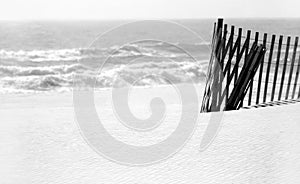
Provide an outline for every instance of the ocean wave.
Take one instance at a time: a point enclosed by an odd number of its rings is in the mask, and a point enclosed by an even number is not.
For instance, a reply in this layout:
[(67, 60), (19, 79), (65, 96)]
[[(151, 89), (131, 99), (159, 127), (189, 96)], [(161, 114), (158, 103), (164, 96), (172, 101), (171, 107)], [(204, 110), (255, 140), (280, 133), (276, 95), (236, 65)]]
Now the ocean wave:
[(176, 83), (184, 83), (192, 81), (197, 83), (204, 80), (205, 76), (205, 71), (202, 66), (197, 63), (193, 63), (186, 61), (184, 61), (177, 63), (167, 61), (163, 61), (159, 63), (155, 62), (146, 61), (144, 62), (139, 62), (128, 65), (118, 65), (106, 67), (100, 71), (96, 70), (91, 70), (79, 64), (74, 64), (65, 66), (35, 67), (2, 66), (0, 66), (0, 80), (1, 92), (9, 90), (7, 89), (12, 89), (20, 91), (44, 91), (61, 90), (62, 88), (72, 90), (74, 80), (82, 87), (106, 88), (109, 87), (123, 87), (133, 83), (139, 86), (158, 85), (169, 84), (170, 80)]
[(65, 74), (82, 71), (85, 70), (84, 66), (79, 64), (74, 64), (70, 65), (62, 65), (54, 66), (34, 67), (28, 67), (10, 66), (6, 66), (0, 65), (0, 76), (39, 76), (48, 75)]
[(167, 57), (180, 57), (184, 52), (180, 48), (185, 48), (189, 52), (202, 53), (208, 54), (209, 50), (208, 43), (182, 44), (184, 43), (170, 44), (162, 42), (145, 41), (137, 44), (129, 44), (121, 46), (116, 45), (106, 48), (98, 48), (94, 47), (88, 48), (55, 49), (45, 50), (33, 50), (29, 51), (23, 50), (14, 51), (10, 50), (0, 50), (0, 64), (2, 60), (11, 60), (23, 62), (27, 61), (30, 62), (47, 62), (52, 61), (61, 62), (72, 61), (76, 61), (87, 58), (94, 57), (106, 57), (110, 56), (115, 57), (121, 57), (144, 56), (150, 56), (159, 55)]
[(7, 59), (19, 61), (30, 61), (34, 62), (53, 61), (65, 61), (76, 60), (81, 59), (81, 56), (80, 49), (68, 49), (48, 50), (38, 50), (26, 51), (22, 50), (16, 51), (3, 50), (4, 49), (0, 50), (0, 59)]
[[(167, 78), (176, 83), (183, 83), (187, 82), (191, 79), (196, 82), (200, 81), (204, 79), (207, 65), (207, 61), (196, 61), (180, 49), (182, 47), (187, 48), (191, 51), (197, 53), (202, 49), (207, 51), (207, 43), (202, 43), (186, 45), (179, 43), (175, 44), (176, 47), (167, 43), (150, 41), (146, 42), (129, 44), (122, 46), (117, 45), (106, 48), (82, 48), (49, 50), (39, 50), (23, 51), (25, 50), (14, 51), (0, 50), (0, 83), (1, 91), (46, 91), (66, 89), (72, 89), (73, 85), (74, 75), (83, 75), (77, 82), (84, 87), (90, 87), (96, 84), (95, 88), (112, 87), (121, 87), (126, 86), (128, 82), (135, 82), (136, 85), (142, 86), (168, 84)], [(99, 68), (109, 56), (111, 60), (107, 61), (100, 70)], [(119, 78), (123, 80), (115, 80)]]
[(1, 86), (4, 90), (7, 88), (11, 89), (12, 88), (19, 90), (38, 91), (48, 91), (53, 90), (57, 88), (64, 87), (69, 87), (72, 83), (72, 76), (70, 75), (64, 75), (66, 76), (58, 75), (49, 75), (41, 77), (35, 76), (14, 77), (6, 77), (1, 79)]

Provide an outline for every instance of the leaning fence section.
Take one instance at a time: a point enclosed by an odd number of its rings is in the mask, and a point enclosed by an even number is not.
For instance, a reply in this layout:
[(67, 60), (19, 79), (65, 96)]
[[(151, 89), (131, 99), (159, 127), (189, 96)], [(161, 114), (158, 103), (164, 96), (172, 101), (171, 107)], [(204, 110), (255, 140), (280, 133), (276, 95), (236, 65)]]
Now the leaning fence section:
[(206, 112), (226, 110), (235, 110), (244, 107), (278, 101), (296, 99), (300, 98), (300, 82), (299, 78), (300, 66), (300, 48), (298, 45), (299, 39), (298, 37), (270, 35), (243, 29), (223, 24), (223, 19), (219, 19), (214, 25), (212, 44), (212, 50), (208, 70), (206, 83), (201, 110), (202, 112)]

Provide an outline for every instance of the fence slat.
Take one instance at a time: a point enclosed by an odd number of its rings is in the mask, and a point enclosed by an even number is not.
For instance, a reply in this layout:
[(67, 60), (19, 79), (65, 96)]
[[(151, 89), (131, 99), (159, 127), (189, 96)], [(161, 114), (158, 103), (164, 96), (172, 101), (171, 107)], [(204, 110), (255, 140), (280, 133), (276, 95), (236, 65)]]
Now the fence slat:
[[(300, 53), (299, 56), (297, 66), (296, 74), (294, 84), (292, 96), (292, 99), (296, 98), (295, 97), (297, 86), (299, 76), (300, 68)], [(299, 91), (300, 93), (300, 90)], [(298, 97), (299, 99), (299, 96)]]
[[(245, 56), (244, 60), (243, 69), (246, 65), (247, 59), (249, 52), (250, 43), (251, 35), (251, 30), (247, 30), (247, 33), (246, 40), (249, 40), (249, 42), (245, 43)], [(243, 106), (245, 96), (244, 95), (241, 101), (241, 106)]]
[(211, 104), (209, 103), (212, 95), (212, 89), (211, 91), (212, 85), (212, 78), (213, 72), (212, 74), (213, 66), (214, 63), (213, 63), (215, 56), (215, 51), (217, 43), (217, 39), (218, 35), (217, 30), (217, 25), (215, 21), (214, 26), (213, 33), (212, 44), (211, 42), (212, 47), (211, 54), (210, 58), (209, 65), (208, 73), (206, 77), (206, 81), (205, 92), (203, 98), (202, 104), (202, 108), (201, 112), (209, 112), (211, 109)]
[[(226, 72), (225, 70), (224, 73), (227, 73), (226, 84), (226, 104), (227, 102), (229, 97), (230, 85), (229, 79), (230, 77), (231, 71), (230, 73), (231, 67), (231, 61), (228, 61), (227, 64), (228, 64), (228, 68)], [(234, 52), (233, 49), (233, 40), (235, 30), (235, 26), (231, 26), (231, 30), (230, 33), (231, 31), (230, 38), (231, 38), (233, 39), (230, 39), (229, 40), (228, 44), (229, 46), (229, 55), (233, 55), (235, 53), (231, 53)]]
[(299, 84), (298, 95), (298, 100), (300, 97), (300, 86)]
[[(257, 89), (256, 104), (259, 104), (260, 98), (261, 83), (262, 79), (263, 71), (264, 67), (264, 63), (265, 62), (261, 62), (259, 72), (259, 76)], [(265, 33), (263, 39), (263, 46), (266, 47), (267, 37), (267, 33)], [(264, 55), (263, 57), (263, 61), (264, 61)]]
[(274, 45), (276, 37), (276, 35), (272, 35), (272, 39), (271, 42), (269, 55), (267, 68), (265, 80), (265, 88), (264, 93), (263, 102), (266, 102), (267, 95), (268, 89), (269, 78), (270, 72), (273, 56)]
[(289, 76), (287, 89), (285, 99), (288, 99), (290, 90), (290, 87), (292, 79), (294, 68), (295, 61), (296, 57), (298, 44), (298, 39), (300, 38), (296, 37), (295, 40), (293, 54), (291, 64)]
[(214, 54), (215, 41), (216, 33), (216, 23), (215, 21), (213, 28), (212, 37), (211, 48), (212, 46), (211, 53), (211, 54), (209, 62), (208, 70), (207, 74), (206, 79), (205, 89), (202, 102), (201, 112), (207, 112), (207, 111), (209, 108), (210, 91), (211, 75), (212, 66)]
[(223, 71), (224, 64), (224, 60), (226, 56), (227, 52), (226, 54), (227, 50), (224, 48), (226, 48), (227, 34), (228, 33), (227, 28), (227, 24), (224, 25), (223, 34), (223, 43), (222, 48), (223, 46), (222, 52), (221, 63), (221, 67)]
[(216, 42), (217, 44), (215, 52), (216, 56), (214, 65), (213, 73), (212, 93), (212, 97), (211, 110), (215, 111), (219, 110), (217, 109), (218, 105), (217, 104), (219, 103), (218, 98), (219, 94), (218, 96), (219, 91), (218, 86), (219, 82), (219, 76), (220, 68), (217, 66), (220, 66), (220, 62), (222, 49), (222, 35), (223, 23), (223, 19), (218, 19), (217, 26), (217, 40)]
[[(238, 31), (238, 37), (236, 41), (238, 43), (237, 47), (236, 58), (235, 65), (236, 65), (240, 64), (238, 62), (238, 56), (240, 52), (240, 48), (242, 35), (242, 28), (239, 28)], [(233, 73), (235, 73), (234, 78), (234, 83), (235, 85), (238, 77), (238, 67), (235, 67)]]
[(275, 69), (274, 76), (273, 85), (271, 97), (271, 101), (274, 101), (274, 99), (276, 91), (276, 87), (277, 79), (279, 64), (281, 55), (281, 51), (282, 45), (283, 36), (281, 35), (279, 39), (277, 54), (276, 64)]
[[(252, 101), (253, 86), (253, 79), (252, 79), (249, 86), (249, 93), (248, 106), (250, 106)], [(259, 32), (256, 32), (255, 35), (255, 39), (254, 43), (257, 44), (258, 42), (259, 36)]]
[(286, 51), (285, 55), (283, 68), (280, 87), (278, 98), (278, 100), (281, 100), (282, 95), (283, 87), (284, 84), (286, 71), (287, 63), (289, 52), (290, 43), (291, 37), (287, 37)]
[(227, 52), (226, 54), (227, 50), (224, 48), (226, 47), (227, 33), (227, 24), (225, 24), (223, 28), (224, 28), (223, 31), (222, 46), (221, 53), (222, 51), (221, 55), (222, 54), (221, 58), (220, 69), (222, 71), (218, 72), (220, 73), (219, 78), (220, 83), (219, 84), (220, 92), (219, 90), (219, 95), (218, 100), (219, 98), (218, 105), (217, 109), (221, 109), (220, 108), (224, 99), (221, 94), (223, 93), (221, 93), (223, 90), (223, 83), (222, 85), (224, 76), (223, 73), (224, 63), (224, 59), (225, 59)]

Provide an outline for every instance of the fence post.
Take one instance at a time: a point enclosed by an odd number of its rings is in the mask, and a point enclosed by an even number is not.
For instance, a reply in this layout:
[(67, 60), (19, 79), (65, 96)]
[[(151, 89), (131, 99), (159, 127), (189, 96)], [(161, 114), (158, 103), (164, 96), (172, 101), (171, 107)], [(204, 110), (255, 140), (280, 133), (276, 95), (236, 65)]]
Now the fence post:
[[(239, 28), (238, 31), (238, 36), (236, 42), (237, 42), (237, 46), (236, 59), (235, 64), (240, 64), (236, 62), (238, 62), (238, 57), (240, 53), (240, 49), (242, 34), (242, 28)], [(234, 83), (235, 85), (238, 77), (238, 67), (236, 67), (233, 72), (234, 73), (235, 73), (234, 79)]]
[(296, 56), (298, 44), (298, 37), (296, 37), (295, 40), (293, 53), (291, 65), (290, 69), (290, 73), (289, 76), (287, 89), (285, 99), (288, 99), (289, 95), (291, 82), (294, 69), (294, 67)]
[[(223, 72), (226, 72), (227, 77), (226, 78), (226, 103), (227, 103), (229, 96), (230, 86), (229, 77), (230, 79), (231, 69), (231, 62), (230, 59), (227, 63), (228, 65), (228, 69), (225, 71)], [(235, 29), (235, 26), (231, 26), (230, 37), (231, 38), (233, 39), (231, 40), (229, 40), (229, 55), (230, 55), (234, 54), (231, 52), (235, 52), (233, 50), (233, 41)]]
[[(249, 95), (248, 104), (250, 107), (252, 100), (253, 86), (253, 78), (250, 83), (249, 91)], [(259, 36), (259, 32), (256, 32), (255, 35), (255, 39), (254, 43), (257, 44), (258, 42)]]
[(273, 84), (272, 92), (271, 97), (271, 101), (273, 101), (275, 96), (276, 88), (277, 78), (279, 65), (281, 53), (281, 50), (283, 37), (282, 34), (279, 39), (278, 49), (277, 53), (277, 57), (275, 69)]
[[(264, 67), (264, 63), (265, 62), (261, 62), (260, 66), (259, 77), (257, 91), (256, 104), (259, 104), (260, 98), (261, 83), (262, 79), (263, 71)], [(266, 47), (267, 37), (267, 33), (265, 33), (263, 39), (263, 46)], [(264, 61), (264, 55), (263, 57), (263, 61)]]
[(282, 92), (285, 79), (285, 75), (286, 71), (287, 63), (289, 53), (290, 41), (291, 37), (287, 37), (286, 51), (284, 60), (284, 64), (282, 74), (280, 88), (279, 93), (278, 100), (281, 100)]
[(202, 102), (201, 112), (207, 112), (209, 108), (209, 104), (211, 89), (211, 79), (212, 69), (214, 54), (214, 50), (216, 43), (215, 45), (216, 33), (216, 23), (214, 23), (213, 30), (211, 46), (211, 54), (209, 62), (207, 75), (206, 78), (206, 82), (205, 89)]
[(276, 37), (275, 35), (272, 35), (271, 45), (270, 48), (268, 62), (266, 74), (265, 85), (265, 87), (263, 100), (264, 104), (266, 101), (268, 88), (269, 78), (270, 71), (272, 62), (273, 56), (274, 45)]
[(299, 76), (300, 68), (300, 53), (299, 56), (297, 65), (297, 69), (295, 78), (293, 91), (292, 98), (293, 100), (295, 98), (296, 90)]
[[(244, 66), (242, 67), (245, 67), (249, 51), (250, 42), (251, 36), (251, 32), (249, 29), (247, 32), (246, 41), (248, 38), (249, 42), (245, 43), (246, 44), (245, 47), (245, 51)], [(243, 106), (245, 96), (243, 96), (243, 98), (241, 102), (241, 106)]]
[[(215, 63), (213, 63), (213, 69), (212, 73), (213, 77), (212, 90), (212, 97), (211, 110), (215, 111), (219, 110), (217, 109), (219, 102), (218, 98), (219, 96), (219, 89), (218, 83), (219, 85), (219, 80), (220, 76), (219, 75), (220, 65), (222, 49), (222, 35), (223, 23), (223, 19), (219, 19), (218, 18), (216, 34), (217, 32), (216, 41), (216, 49), (213, 51), (215, 55)], [(219, 70), (218, 68), (219, 66)]]

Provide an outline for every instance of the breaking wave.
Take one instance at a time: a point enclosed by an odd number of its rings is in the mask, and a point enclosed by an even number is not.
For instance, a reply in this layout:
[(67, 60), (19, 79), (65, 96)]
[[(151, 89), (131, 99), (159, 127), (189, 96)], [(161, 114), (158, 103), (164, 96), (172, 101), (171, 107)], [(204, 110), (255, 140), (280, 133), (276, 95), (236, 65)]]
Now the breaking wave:
[[(164, 78), (170, 78), (177, 83), (186, 83), (190, 77), (196, 82), (204, 80), (207, 63), (208, 53), (203, 53), (203, 60), (199, 61), (192, 61), (183, 54), (163, 43), (147, 44), (144, 43), (139, 45), (135, 44), (127, 45), (120, 48), (117, 46), (102, 49), (90, 48), (63, 49), (57, 50), (48, 50), (14, 51), (0, 50), (0, 92), (4, 93), (9, 92), (30, 92), (60, 90), (71, 90), (73, 86), (74, 75), (83, 75), (80, 79), (82, 83), (87, 86), (94, 86), (95, 88), (112, 87), (113, 85), (119, 87), (125, 86), (127, 82), (139, 79), (135, 84), (141, 86), (169, 84)], [(100, 72), (96, 69), (100, 67), (87, 67), (80, 62), (83, 60), (88, 61), (91, 66), (99, 61), (99, 58), (105, 58), (109, 56), (114, 59), (108, 65), (104, 66)], [(207, 48), (207, 43), (190, 45), (190, 52), (199, 53), (199, 50)], [(129, 64), (127, 62), (137, 58), (139, 61)], [(159, 54), (160, 59), (153, 59)], [(115, 80), (120, 77), (123, 80)], [(146, 59), (140, 56), (146, 56)], [(156, 76), (162, 76), (161, 78)]]

